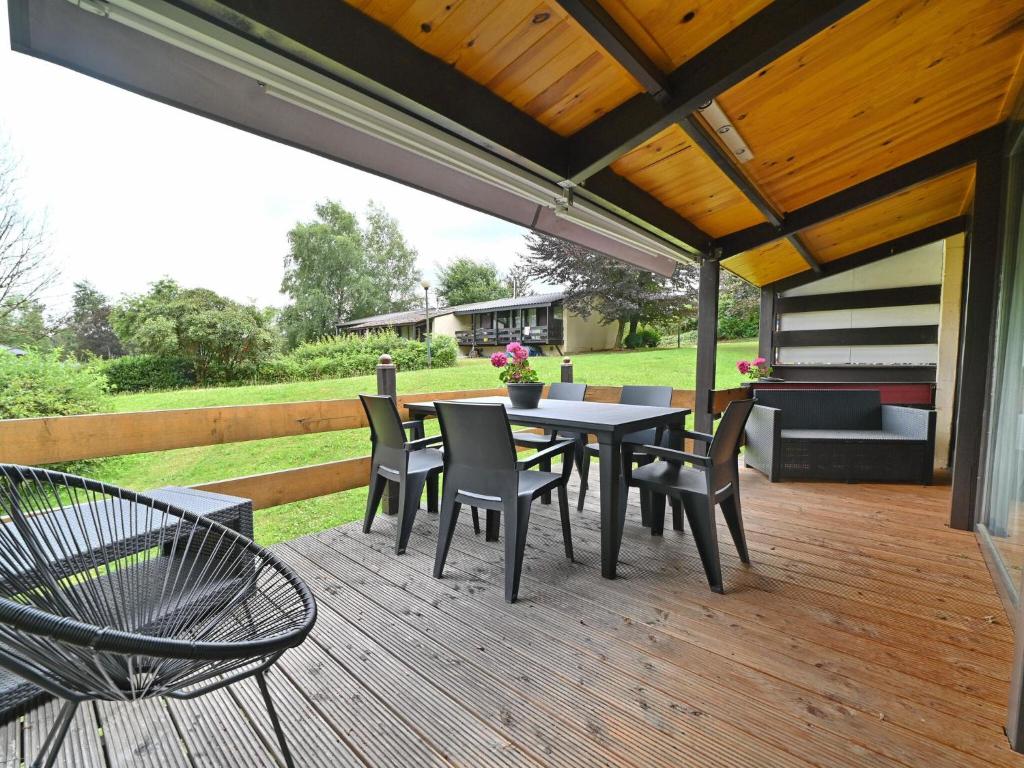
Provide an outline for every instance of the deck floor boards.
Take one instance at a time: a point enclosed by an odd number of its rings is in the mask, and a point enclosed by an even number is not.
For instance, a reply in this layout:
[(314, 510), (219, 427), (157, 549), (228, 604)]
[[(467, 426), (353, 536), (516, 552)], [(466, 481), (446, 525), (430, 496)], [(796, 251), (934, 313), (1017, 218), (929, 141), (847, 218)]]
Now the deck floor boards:
[[(744, 766), (936, 766), (1024, 766), (1024, 758), (1009, 751), (1002, 728), (1014, 638), (973, 536), (946, 528), (947, 487), (770, 483), (752, 471), (743, 472), (744, 509), (752, 566), (740, 564), (724, 524), (719, 529), (727, 594), (709, 592), (690, 532), (668, 531), (659, 539), (641, 526), (632, 496), (617, 581), (601, 580), (597, 494), (591, 492), (583, 513), (572, 513), (576, 563), (565, 561), (556, 510), (537, 504), (531, 521), (519, 603), (511, 607), (502, 602), (503, 546), (473, 535), (467, 514), (460, 520), (443, 580), (430, 577), (438, 519), (421, 511), (406, 556), (393, 555), (394, 519), (379, 515), (369, 536), (355, 523), (276, 546), (277, 553), (299, 571), (317, 594), (321, 618), (305, 646), (287, 653), (268, 678), (299, 765), (331, 768), (366, 766)], [(82, 708), (60, 765), (85, 766), (277, 766), (276, 745), (255, 684), (249, 681), (192, 702), (147, 702), (140, 707), (106, 703)], [(51, 703), (0, 730), (0, 766), (18, 766), (22, 748), (31, 755), (58, 711)]]

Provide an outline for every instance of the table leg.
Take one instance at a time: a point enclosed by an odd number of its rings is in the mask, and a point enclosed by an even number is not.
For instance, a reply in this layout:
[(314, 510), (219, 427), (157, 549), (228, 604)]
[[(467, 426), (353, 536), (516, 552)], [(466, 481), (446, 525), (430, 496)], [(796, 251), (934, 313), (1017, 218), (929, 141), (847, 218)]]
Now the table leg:
[(599, 456), (601, 531), (602, 576), (610, 579), (615, 578), (617, 562), (622, 537), (624, 510), (621, 485), (622, 475), (622, 443), (608, 435), (599, 435)]

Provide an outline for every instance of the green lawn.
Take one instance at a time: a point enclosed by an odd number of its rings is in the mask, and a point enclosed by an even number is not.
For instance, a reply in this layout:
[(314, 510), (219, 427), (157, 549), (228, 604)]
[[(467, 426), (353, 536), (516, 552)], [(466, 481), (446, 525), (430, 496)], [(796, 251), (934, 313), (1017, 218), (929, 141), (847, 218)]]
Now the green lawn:
[[(87, 473), (103, 480), (139, 490), (164, 485), (186, 485), (364, 455), (368, 450), (368, 430), (360, 429), (111, 458), (92, 463)], [(108, 407), (115, 412), (356, 397), (359, 392), (375, 392), (374, 376), (232, 388), (216, 388), (113, 396)], [(580, 354), (574, 357), (575, 381), (603, 385), (662, 384), (682, 389), (694, 387), (695, 351), (693, 347), (632, 352)], [(256, 512), (256, 539), (265, 545), (341, 524), (361, 516), (366, 490), (354, 490)], [(403, 393), (485, 388), (499, 385), (488, 360), (463, 360), (455, 368), (398, 373), (398, 392)], [(756, 341), (721, 343), (716, 385), (723, 388), (740, 382), (734, 363), (757, 355)], [(542, 380), (558, 381), (560, 357), (534, 358)]]

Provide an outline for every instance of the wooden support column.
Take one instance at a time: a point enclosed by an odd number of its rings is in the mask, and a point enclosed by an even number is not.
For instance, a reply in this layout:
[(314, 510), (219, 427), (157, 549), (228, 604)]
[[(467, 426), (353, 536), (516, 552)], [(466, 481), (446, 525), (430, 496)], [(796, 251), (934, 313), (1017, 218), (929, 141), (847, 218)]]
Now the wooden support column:
[(697, 431), (710, 432), (713, 424), (713, 418), (711, 412), (711, 393), (715, 386), (715, 372), (717, 360), (717, 332), (720, 265), (717, 260), (705, 259), (700, 264), (698, 299), (698, 319), (694, 423)]
[(759, 342), (758, 351), (760, 356), (768, 360), (769, 365), (775, 365), (774, 352), (775, 310), (776, 312), (775, 297), (775, 288), (768, 286), (761, 288), (759, 324)]
[(996, 311), (1003, 237), (1005, 164), (1000, 152), (992, 152), (978, 159), (976, 167), (976, 189), (964, 268), (959, 361), (955, 411), (950, 526), (964, 530), (973, 530), (977, 517), (981, 473), (984, 465), (984, 452), (988, 431), (988, 413), (990, 405)]

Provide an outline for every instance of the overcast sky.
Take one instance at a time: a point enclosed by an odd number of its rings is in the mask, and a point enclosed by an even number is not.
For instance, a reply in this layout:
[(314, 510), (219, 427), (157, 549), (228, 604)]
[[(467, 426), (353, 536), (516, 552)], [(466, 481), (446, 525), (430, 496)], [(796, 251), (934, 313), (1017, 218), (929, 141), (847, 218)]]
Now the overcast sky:
[(6, 0), (0, 2), (0, 130), (22, 161), (23, 190), (27, 209), (46, 218), (53, 254), (62, 271), (61, 281), (48, 292), (47, 301), (56, 308), (67, 305), (73, 281), (87, 279), (111, 296), (142, 291), (147, 284), (167, 274), (185, 285), (210, 287), (237, 300), (282, 306), (286, 299), (278, 293), (287, 246), (286, 233), (297, 221), (311, 219), (315, 202), (331, 197), (361, 215), (369, 199), (380, 202), (398, 219), (407, 240), (416, 248), (426, 271), (458, 254), (508, 267), (522, 247), (523, 228), (403, 186), (158, 103), (48, 63), (9, 50)]

